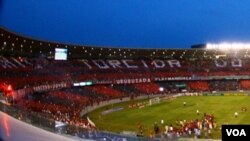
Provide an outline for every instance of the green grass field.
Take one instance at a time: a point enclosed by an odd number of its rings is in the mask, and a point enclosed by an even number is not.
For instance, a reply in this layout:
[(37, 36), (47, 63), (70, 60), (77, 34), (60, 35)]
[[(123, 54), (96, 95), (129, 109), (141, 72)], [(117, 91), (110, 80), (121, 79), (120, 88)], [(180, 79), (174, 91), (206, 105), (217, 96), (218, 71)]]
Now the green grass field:
[[(165, 124), (171, 124), (175, 125), (176, 120), (190, 120), (201, 119), (204, 112), (208, 114), (212, 114), (215, 116), (215, 120), (217, 124), (217, 129), (213, 129), (212, 138), (221, 138), (220, 128), (222, 124), (250, 124), (250, 96), (192, 96), (194, 97), (185, 96), (183, 97), (179, 97), (173, 100), (163, 101), (159, 104), (154, 105), (145, 107), (140, 109), (136, 108), (128, 108), (128, 106), (131, 102), (120, 103), (103, 107), (94, 111), (89, 114), (90, 119), (95, 123), (98, 129), (110, 131), (114, 132), (129, 131), (133, 131), (138, 132), (136, 125), (139, 121), (143, 125), (144, 129), (144, 134), (148, 135), (150, 130), (152, 130), (154, 122), (157, 122), (159, 125), (162, 118), (165, 122)], [(101, 112), (106, 110), (112, 108), (120, 107), (124, 107), (126, 109), (119, 111), (115, 112), (105, 115), (101, 115)], [(244, 106), (249, 110), (246, 112), (242, 112), (240, 108)], [(239, 114), (238, 118), (234, 118), (234, 112), (238, 112)], [(196, 113), (197, 108), (201, 114), (198, 116)], [(183, 105), (184, 101), (188, 104), (185, 108)], [(142, 100), (134, 102), (140, 102), (144, 100)]]

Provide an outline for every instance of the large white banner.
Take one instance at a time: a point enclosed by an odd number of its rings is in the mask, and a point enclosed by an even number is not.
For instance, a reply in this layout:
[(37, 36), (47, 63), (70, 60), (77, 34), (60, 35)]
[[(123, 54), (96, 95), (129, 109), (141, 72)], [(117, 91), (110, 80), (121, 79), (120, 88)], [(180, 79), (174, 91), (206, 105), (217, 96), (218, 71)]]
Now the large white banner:
[[(141, 59), (137, 60), (133, 59), (106, 59), (108, 60), (100, 59), (95, 59), (97, 60), (92, 59), (86, 60), (88, 59), (81, 59), (83, 60), (78, 60), (79, 65), (80, 65), (87, 69), (118, 69), (149, 69), (147, 68), (154, 69), (162, 69), (166, 68), (171, 69), (186, 67), (189, 67), (190, 63), (188, 60), (182, 60), (182, 61), (175, 59), (161, 60), (163, 59), (145, 60)], [(24, 58), (7, 58), (0, 56), (0, 68), (7, 69), (24, 68), (32, 66), (40, 66), (45, 65), (47, 64), (39, 64), (39, 62), (35, 61), (33, 61), (33, 65), (31, 62)], [(207, 62), (204, 64), (209, 64), (209, 65), (218, 67), (219, 68), (231, 67), (235, 68), (244, 66), (242, 64), (248, 65), (246, 61), (243, 63), (243, 60), (237, 58), (227, 59), (223, 59), (217, 58), (219, 59), (202, 61), (203, 62)], [(53, 62), (47, 61), (50, 62), (53, 66)], [(197, 62), (199, 63), (199, 59)], [(70, 66), (70, 61), (69, 64)]]

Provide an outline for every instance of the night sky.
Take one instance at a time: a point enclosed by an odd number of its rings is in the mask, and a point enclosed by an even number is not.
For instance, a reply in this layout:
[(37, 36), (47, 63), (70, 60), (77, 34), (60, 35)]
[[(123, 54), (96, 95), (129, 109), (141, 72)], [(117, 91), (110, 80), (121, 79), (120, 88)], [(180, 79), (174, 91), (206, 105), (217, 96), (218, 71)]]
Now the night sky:
[(250, 0), (0, 0), (0, 23), (3, 27), (20, 34), (38, 39), (66, 43), (86, 45), (124, 47), (145, 48), (188, 48), (194, 44), (213, 42), (250, 42)]

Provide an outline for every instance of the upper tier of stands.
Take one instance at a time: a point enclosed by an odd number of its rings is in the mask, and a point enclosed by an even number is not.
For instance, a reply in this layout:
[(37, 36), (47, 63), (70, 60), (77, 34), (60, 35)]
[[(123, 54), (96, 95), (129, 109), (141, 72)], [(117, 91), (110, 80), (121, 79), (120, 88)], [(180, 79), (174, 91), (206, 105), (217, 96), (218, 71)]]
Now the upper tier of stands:
[[(207, 78), (214, 79), (225, 79), (229, 77), (243, 77), (243, 79), (249, 79), (248, 77), (250, 73), (250, 62), (248, 59), (240, 60), (230, 58), (221, 60), (209, 60), (197, 61), (170, 59), (172, 60), (161, 60), (157, 59), (151, 60), (135, 60), (117, 59), (115, 63), (121, 63), (114, 67), (114, 60), (88, 60), (77, 59), (65, 61), (56, 61), (52, 59), (42, 58), (9, 57), (0, 56), (0, 70), (1, 84), (11, 84), (16, 89), (50, 83), (63, 82), (67, 82), (71, 84), (75, 82), (90, 81), (96, 84), (115, 84), (155, 82), (170, 80), (207, 80)], [(223, 62), (222, 64), (218, 62)]]
[[(181, 90), (175, 87), (175, 82), (184, 81), (187, 90), (198, 91), (211, 91), (211, 88), (215, 90), (222, 90), (220, 85), (227, 86), (224, 90), (231, 90), (231, 86), (237, 85), (236, 89), (248, 89), (248, 84), (250, 69), (250, 63), (248, 54), (248, 50), (241, 50), (233, 52), (225, 52), (218, 50), (194, 49), (139, 49), (117, 48), (85, 46), (80, 46), (41, 41), (21, 36), (10, 32), (2, 28), (0, 30), (0, 43), (1, 47), (0, 52), (0, 79), (1, 88), (3, 89), (10, 85), (14, 90), (30, 88), (43, 85), (49, 85), (64, 82), (70, 87), (77, 82), (92, 82), (96, 87), (89, 87), (88, 90), (97, 95), (104, 95), (115, 98), (124, 96), (131, 91), (133, 93), (158, 93), (159, 83), (163, 82), (172, 83), (168, 85), (163, 84), (164, 88), (172, 92), (177, 92)], [(54, 61), (54, 52), (55, 48), (67, 48), (69, 57), (68, 61)], [(115, 90), (109, 84), (134, 84), (127, 89), (121, 88)], [(233, 80), (237, 80), (237, 82), (230, 82), (226, 81), (225, 83), (216, 85), (218, 83), (208, 84), (212, 80), (220, 81), (229, 78)]]
[[(227, 77), (242, 76), (247, 80), (250, 73), (250, 64), (248, 50), (229, 51), (198, 49), (142, 49), (101, 47), (72, 45), (68, 44), (64, 44), (42, 41), (18, 35), (0, 27), (0, 70), (1, 84), (12, 84), (15, 89), (37, 85), (64, 81), (70, 83), (82, 81), (90, 81), (96, 84), (127, 83), (156, 82), (170, 80), (204, 80), (204, 78), (215, 79), (222, 79)], [(54, 61), (55, 48), (68, 48), (68, 61)]]

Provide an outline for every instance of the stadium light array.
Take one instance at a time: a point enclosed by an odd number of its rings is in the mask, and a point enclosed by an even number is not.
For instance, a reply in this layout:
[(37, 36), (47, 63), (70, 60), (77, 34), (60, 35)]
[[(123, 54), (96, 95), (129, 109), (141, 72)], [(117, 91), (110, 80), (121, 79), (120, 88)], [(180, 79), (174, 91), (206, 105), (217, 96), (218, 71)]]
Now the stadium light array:
[(221, 43), (217, 44), (209, 43), (207, 44), (206, 45), (206, 49), (210, 49), (221, 50), (237, 50), (246, 49), (250, 49), (250, 43)]

